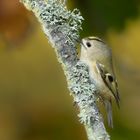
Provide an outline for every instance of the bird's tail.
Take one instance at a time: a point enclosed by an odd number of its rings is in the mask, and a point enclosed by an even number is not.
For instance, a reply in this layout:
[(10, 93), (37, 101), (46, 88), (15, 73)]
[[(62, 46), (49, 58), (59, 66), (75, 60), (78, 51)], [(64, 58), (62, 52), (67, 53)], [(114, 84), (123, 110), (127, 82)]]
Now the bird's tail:
[(107, 114), (108, 123), (109, 127), (113, 128), (113, 124), (112, 111), (112, 105), (111, 101), (106, 100), (105, 102), (105, 106)]

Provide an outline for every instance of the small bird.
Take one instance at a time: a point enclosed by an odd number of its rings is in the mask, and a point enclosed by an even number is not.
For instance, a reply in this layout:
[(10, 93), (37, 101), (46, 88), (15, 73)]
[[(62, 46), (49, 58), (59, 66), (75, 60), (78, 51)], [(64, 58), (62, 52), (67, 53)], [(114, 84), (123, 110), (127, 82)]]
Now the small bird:
[(120, 107), (120, 99), (118, 89), (117, 80), (116, 80), (113, 68), (112, 59), (112, 54), (111, 50), (104, 41), (97, 37), (91, 36), (93, 37), (87, 37), (82, 39), (81, 44), (81, 51), (80, 60), (88, 65), (89, 69), (89, 73), (92, 81), (93, 80), (95, 84), (99, 93), (99, 101), (103, 102), (103, 103), (105, 106), (106, 112), (107, 110), (108, 125), (113, 128), (112, 109), (112, 100), (115, 100), (117, 104), (118, 107)]

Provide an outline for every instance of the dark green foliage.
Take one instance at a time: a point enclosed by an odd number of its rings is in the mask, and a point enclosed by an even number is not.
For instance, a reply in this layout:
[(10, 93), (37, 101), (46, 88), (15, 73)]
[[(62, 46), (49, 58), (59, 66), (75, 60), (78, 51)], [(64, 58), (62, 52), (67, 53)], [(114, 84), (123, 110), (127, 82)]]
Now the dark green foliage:
[(104, 33), (106, 32), (108, 28), (112, 27), (118, 29), (116, 30), (120, 30), (123, 29), (126, 20), (132, 18), (136, 18), (138, 15), (138, 5), (140, 2), (140, 1), (136, 0), (77, 0), (77, 6), (81, 5), (79, 7), (86, 21), (84, 25), (85, 25), (84, 30), (86, 27), (87, 31), (85, 32), (90, 33), (90, 31), (93, 35), (93, 31), (97, 34), (99, 35)]

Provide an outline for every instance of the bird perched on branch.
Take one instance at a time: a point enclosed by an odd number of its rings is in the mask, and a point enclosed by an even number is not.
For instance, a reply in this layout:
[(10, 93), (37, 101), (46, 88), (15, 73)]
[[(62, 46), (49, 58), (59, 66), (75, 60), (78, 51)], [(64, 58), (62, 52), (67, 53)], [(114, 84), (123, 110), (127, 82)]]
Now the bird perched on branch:
[(112, 60), (112, 54), (111, 50), (104, 41), (97, 37), (85, 37), (87, 38), (83, 38), (81, 42), (81, 53), (80, 60), (87, 64), (89, 68), (89, 72), (91, 79), (92, 80), (93, 80), (97, 89), (99, 93), (99, 99), (105, 106), (107, 113), (108, 123), (110, 127), (113, 127), (112, 110), (112, 100), (115, 100), (117, 104), (118, 108), (120, 103), (120, 98), (119, 96), (117, 83), (113, 69)]

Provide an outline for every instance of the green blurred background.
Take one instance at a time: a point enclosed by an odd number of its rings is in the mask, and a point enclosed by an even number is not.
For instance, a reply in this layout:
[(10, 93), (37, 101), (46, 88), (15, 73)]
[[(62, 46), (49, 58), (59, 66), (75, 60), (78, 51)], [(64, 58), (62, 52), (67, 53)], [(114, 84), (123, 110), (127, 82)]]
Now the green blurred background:
[[(18, 0), (0, 0), (0, 140), (87, 140), (83, 126), (78, 122), (77, 109), (73, 105), (72, 97), (70, 97), (67, 88), (66, 80), (60, 65), (57, 61), (54, 51), (49, 44), (38, 22), (32, 13), (28, 11), (20, 4)], [(115, 105), (113, 106), (114, 112), (114, 130), (107, 128), (113, 140), (140, 140), (140, 1), (138, 0), (68, 0), (68, 4), (70, 8), (78, 7), (85, 19), (83, 26), (83, 30), (81, 33), (81, 38), (90, 35), (96, 35), (105, 39), (111, 47), (113, 52), (116, 74), (118, 79), (121, 96), (121, 108), (119, 111)]]

